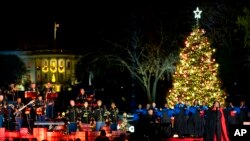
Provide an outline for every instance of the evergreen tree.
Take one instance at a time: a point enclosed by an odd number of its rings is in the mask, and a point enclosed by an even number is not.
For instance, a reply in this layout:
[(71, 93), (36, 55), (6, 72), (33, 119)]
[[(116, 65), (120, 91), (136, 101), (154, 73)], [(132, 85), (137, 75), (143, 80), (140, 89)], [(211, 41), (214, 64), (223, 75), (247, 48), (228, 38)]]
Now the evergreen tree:
[[(180, 61), (176, 67), (176, 71), (173, 76), (173, 87), (169, 91), (167, 98), (169, 105), (172, 106), (178, 102), (178, 97), (185, 101), (192, 103), (196, 99), (207, 102), (210, 106), (217, 99), (221, 104), (225, 104), (226, 95), (225, 91), (221, 89), (221, 81), (218, 77), (218, 65), (213, 57), (214, 52), (215, 54), (215, 49), (211, 48), (210, 44), (207, 37), (205, 35), (205, 30), (200, 28), (197, 21), (197, 25), (186, 39), (185, 44), (185, 48), (182, 49), (180, 53)], [(197, 19), (200, 17), (196, 17)]]

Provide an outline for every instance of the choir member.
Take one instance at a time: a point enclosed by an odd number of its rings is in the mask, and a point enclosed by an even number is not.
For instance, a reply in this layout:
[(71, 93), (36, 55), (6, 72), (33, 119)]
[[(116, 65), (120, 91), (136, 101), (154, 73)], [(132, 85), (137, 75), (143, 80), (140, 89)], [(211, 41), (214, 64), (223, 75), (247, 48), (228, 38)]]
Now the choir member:
[(179, 137), (183, 137), (185, 133), (186, 129), (185, 131), (186, 125), (186, 120), (183, 119), (185, 119), (185, 115), (186, 109), (185, 111), (185, 106), (181, 98), (180, 99), (179, 97), (178, 102), (179, 103), (175, 104), (174, 109), (175, 114), (174, 129), (174, 133), (178, 135)]

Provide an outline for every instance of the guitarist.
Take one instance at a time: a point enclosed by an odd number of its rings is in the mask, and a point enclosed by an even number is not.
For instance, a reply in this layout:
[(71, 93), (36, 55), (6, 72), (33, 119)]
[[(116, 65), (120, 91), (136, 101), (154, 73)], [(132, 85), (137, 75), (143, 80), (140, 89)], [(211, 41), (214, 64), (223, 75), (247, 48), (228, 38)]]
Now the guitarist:
[[(28, 125), (29, 129), (30, 132), (31, 130), (31, 126), (30, 121), (32, 121), (31, 114), (32, 113), (30, 113), (32, 108), (34, 104), (35, 100), (31, 100), (30, 102), (25, 105), (22, 102), (21, 98), (18, 98), (17, 101), (17, 103), (13, 108), (15, 112), (12, 114), (15, 115), (15, 119), (18, 124), (18, 128), (16, 129), (20, 129), (21, 125), (22, 126), (24, 119), (24, 117), (26, 117), (26, 121)], [(22, 111), (23, 109), (25, 114), (22, 113)]]
[(20, 131), (21, 126), (22, 128), (23, 119), (23, 115), (22, 111), (17, 111), (24, 106), (24, 103), (22, 103), (22, 99), (21, 98), (17, 98), (17, 103), (18, 104), (14, 105), (15, 116), (15, 120), (18, 126), (16, 127), (16, 131)]
[(46, 107), (45, 103), (45, 99), (44, 101), (42, 95), (39, 95), (37, 100), (35, 102), (35, 107), (36, 117), (36, 121), (45, 121), (45, 105)]

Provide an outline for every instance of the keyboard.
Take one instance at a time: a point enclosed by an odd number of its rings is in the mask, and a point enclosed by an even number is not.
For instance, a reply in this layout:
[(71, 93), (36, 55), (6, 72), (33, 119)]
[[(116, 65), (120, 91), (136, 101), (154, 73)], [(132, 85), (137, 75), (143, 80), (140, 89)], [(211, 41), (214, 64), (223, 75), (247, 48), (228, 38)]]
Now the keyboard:
[(56, 125), (65, 125), (65, 123), (63, 122), (36, 122), (38, 121), (34, 122), (34, 125), (47, 125), (51, 126)]

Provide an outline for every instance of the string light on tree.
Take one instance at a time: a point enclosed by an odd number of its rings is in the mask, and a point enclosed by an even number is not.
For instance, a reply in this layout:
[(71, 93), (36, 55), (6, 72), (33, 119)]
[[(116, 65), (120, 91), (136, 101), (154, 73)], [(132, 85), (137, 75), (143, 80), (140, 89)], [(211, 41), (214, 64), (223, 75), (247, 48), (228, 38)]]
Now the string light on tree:
[[(185, 43), (185, 47), (181, 50), (180, 55), (180, 61), (176, 67), (176, 71), (173, 76), (173, 87), (168, 91), (167, 96), (167, 101), (172, 108), (178, 101), (178, 97), (185, 101), (192, 103), (196, 99), (207, 102), (210, 106), (216, 100), (220, 101), (223, 105), (225, 102), (226, 94), (221, 88), (221, 82), (218, 77), (218, 65), (215, 60), (212, 56), (215, 51), (216, 50), (211, 48), (208, 39), (205, 35), (205, 30), (199, 28), (198, 23), (195, 25), (197, 25), (186, 39)], [(201, 16), (202, 10), (201, 12), (198, 7), (194, 12), (197, 23)]]

